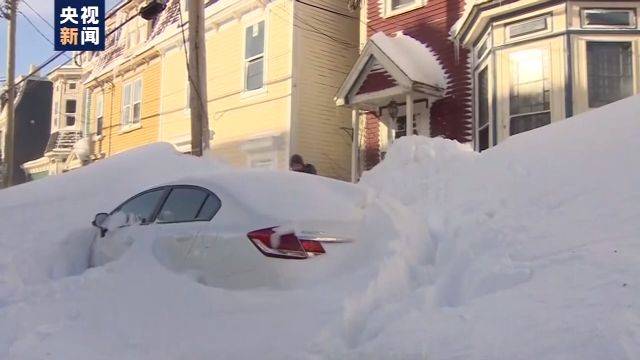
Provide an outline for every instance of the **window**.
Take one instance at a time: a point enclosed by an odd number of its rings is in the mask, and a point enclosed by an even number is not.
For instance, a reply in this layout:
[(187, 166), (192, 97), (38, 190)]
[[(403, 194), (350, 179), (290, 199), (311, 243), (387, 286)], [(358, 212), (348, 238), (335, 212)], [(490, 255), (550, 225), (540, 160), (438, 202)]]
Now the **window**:
[(203, 221), (210, 221), (215, 215), (221, 207), (221, 201), (217, 196), (209, 195), (207, 199), (202, 207), (199, 212), (196, 220)]
[(65, 125), (69, 127), (70, 126), (74, 126), (76, 121), (76, 100), (66, 100), (65, 105)]
[(384, 0), (384, 16), (386, 17), (391, 16), (410, 11), (418, 7), (423, 5), (427, 0)]
[(76, 84), (75, 82), (72, 82), (68, 83), (68, 90), (76, 90)]
[(482, 151), (488, 149), (490, 145), (489, 142), (489, 133), (490, 129), (489, 122), (489, 97), (488, 74), (488, 67), (485, 67), (478, 75), (478, 82), (477, 121), (477, 147), (478, 151)]
[(265, 25), (264, 20), (245, 29), (245, 90), (248, 91), (260, 89), (264, 86), (264, 31)]
[(143, 193), (126, 202), (118, 208), (115, 212), (123, 213), (130, 217), (134, 218), (134, 222), (141, 223), (146, 223), (152, 220), (155, 211), (166, 190), (164, 188)]
[(632, 42), (587, 42), (587, 49), (588, 96), (589, 102), (589, 106), (593, 108), (605, 105), (630, 96), (633, 94), (633, 67), (632, 46)]
[(476, 62), (480, 61), (484, 56), (488, 53), (491, 46), (491, 31), (488, 31), (482, 39), (478, 46), (476, 46)]
[(581, 24), (583, 28), (636, 28), (636, 15), (634, 10), (630, 9), (582, 9)]
[(549, 24), (550, 16), (545, 16), (516, 23), (508, 26), (507, 29), (508, 37), (512, 39), (528, 35), (546, 30), (549, 28)]
[(138, 17), (128, 25), (127, 34), (127, 48), (131, 49), (140, 43), (144, 42), (146, 40), (149, 27), (148, 21)]
[[(398, 139), (407, 135), (406, 123), (407, 121), (406, 116), (399, 116), (396, 120), (395, 140), (396, 139)], [(417, 128), (416, 119), (414, 115), (413, 124), (413, 131), (414, 135), (417, 135)]]
[(104, 94), (100, 94), (96, 96), (96, 134), (97, 136), (101, 136), (103, 132), (104, 110)]
[(415, 3), (415, 1), (413, 0), (391, 0), (391, 10), (395, 10), (410, 6), (411, 5)]
[(550, 106), (550, 92), (549, 59), (548, 52), (539, 49), (526, 50), (511, 54), (510, 59), (511, 73), (510, 96), (510, 135), (512, 135), (550, 124), (551, 119)]
[(191, 188), (174, 188), (167, 198), (156, 220), (160, 223), (186, 222), (193, 221), (206, 221), (210, 220), (220, 207), (220, 202), (218, 198), (211, 197), (209, 193), (202, 190)]
[(121, 125), (124, 127), (140, 123), (141, 117), (142, 84), (142, 79), (138, 79), (133, 82), (126, 84), (123, 89), (123, 105)]

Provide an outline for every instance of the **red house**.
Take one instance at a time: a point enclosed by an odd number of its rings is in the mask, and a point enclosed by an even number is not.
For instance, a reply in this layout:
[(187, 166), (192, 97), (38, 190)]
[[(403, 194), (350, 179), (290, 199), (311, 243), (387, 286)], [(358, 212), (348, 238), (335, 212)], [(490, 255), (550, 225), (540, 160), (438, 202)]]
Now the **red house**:
[(371, 0), (361, 3), (362, 35), (366, 32), (367, 40), (356, 63), (351, 70), (335, 98), (336, 105), (350, 107), (354, 112), (354, 138), (362, 141), (354, 141), (352, 178), (357, 179), (360, 172), (376, 165), (384, 154), (387, 145), (394, 139), (411, 133), (434, 137), (441, 136), (463, 142), (471, 142), (471, 81), (466, 50), (459, 49), (450, 38), (449, 31), (464, 12), (465, 0)]

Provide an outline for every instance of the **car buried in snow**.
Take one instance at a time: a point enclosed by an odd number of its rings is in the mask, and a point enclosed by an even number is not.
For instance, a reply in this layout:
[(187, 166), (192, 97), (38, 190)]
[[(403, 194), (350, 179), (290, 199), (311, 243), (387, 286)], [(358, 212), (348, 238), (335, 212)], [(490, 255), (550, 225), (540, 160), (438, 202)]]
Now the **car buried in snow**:
[(92, 267), (101, 266), (125, 256), (129, 249), (140, 241), (151, 243), (153, 253), (160, 263), (176, 272), (194, 274), (200, 282), (215, 286), (241, 288), (274, 284), (283, 279), (283, 272), (297, 272), (301, 265), (308, 271), (310, 262), (328, 262), (343, 268), (358, 254), (365, 253), (357, 240), (363, 226), (364, 210), (373, 200), (369, 190), (348, 183), (304, 174), (264, 171), (227, 172), (208, 179), (193, 178), (147, 189), (130, 198), (110, 212), (97, 214), (91, 224), (97, 229), (91, 247), (90, 262)]

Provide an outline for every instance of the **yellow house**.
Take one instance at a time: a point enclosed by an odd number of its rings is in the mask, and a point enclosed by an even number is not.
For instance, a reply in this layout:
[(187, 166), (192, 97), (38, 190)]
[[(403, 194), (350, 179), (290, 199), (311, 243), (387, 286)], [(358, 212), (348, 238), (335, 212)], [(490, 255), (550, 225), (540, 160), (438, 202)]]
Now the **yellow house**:
[(111, 12), (106, 25), (108, 33), (114, 33), (107, 38), (106, 50), (95, 55), (88, 53), (82, 57), (83, 66), (86, 70), (84, 76), (86, 119), (84, 126), (86, 135), (92, 137), (92, 152), (95, 159), (111, 156), (129, 149), (158, 141), (159, 135), (161, 72), (162, 67), (160, 54), (156, 48), (154, 40), (165, 30), (161, 21), (166, 21), (170, 14), (163, 14), (155, 21), (146, 21), (137, 15), (142, 1), (124, 2)]
[[(348, 12), (345, 0), (312, 1), (290, 0), (261, 1), (229, 0), (212, 1), (207, 0), (205, 4), (208, 104), (212, 151), (233, 165), (258, 168), (287, 169), (290, 155), (297, 153), (316, 166), (320, 175), (349, 180), (352, 137), (351, 115), (348, 110), (334, 107), (333, 97), (357, 56), (358, 44), (358, 16)], [(186, 0), (168, 0), (165, 9), (157, 19), (148, 22), (140, 18), (133, 19), (144, 0), (124, 1), (113, 13), (107, 24), (107, 32), (119, 29), (107, 39), (107, 50), (94, 56), (87, 54), (83, 56), (87, 117), (84, 130), (93, 138), (92, 151), (96, 159), (107, 157), (138, 146), (159, 141), (172, 143), (181, 151), (190, 152), (190, 112), (188, 107), (189, 89), (185, 44), (188, 34)]]
[[(319, 174), (345, 180), (350, 178), (350, 156), (352, 137), (350, 111), (334, 107), (332, 99), (357, 55), (358, 18), (348, 13), (344, 0), (332, 0), (310, 3), (292, 0), (260, 1), (224, 0), (208, 3), (205, 10), (207, 62), (208, 106), (209, 118), (212, 136), (212, 151), (234, 165), (258, 168), (287, 169), (289, 156), (297, 152), (318, 169)], [(166, 34), (157, 46), (162, 58), (159, 127), (159, 140), (169, 142), (187, 152), (190, 148), (190, 122), (188, 104), (188, 79), (186, 69), (186, 54), (181, 30), (176, 28), (173, 33)], [(184, 3), (180, 9), (175, 1), (170, 2), (165, 12), (181, 12), (186, 22), (186, 11)]]

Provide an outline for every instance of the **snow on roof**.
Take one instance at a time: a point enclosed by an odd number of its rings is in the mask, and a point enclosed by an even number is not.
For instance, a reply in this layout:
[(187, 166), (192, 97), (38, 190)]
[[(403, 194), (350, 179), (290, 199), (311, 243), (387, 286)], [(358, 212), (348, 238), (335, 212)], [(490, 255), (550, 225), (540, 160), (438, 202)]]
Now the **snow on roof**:
[(390, 37), (379, 31), (369, 39), (396, 64), (412, 81), (419, 82), (430, 85), (436, 85), (445, 89), (448, 83), (448, 78), (435, 53), (430, 47), (407, 35), (400, 33), (393, 37)]

